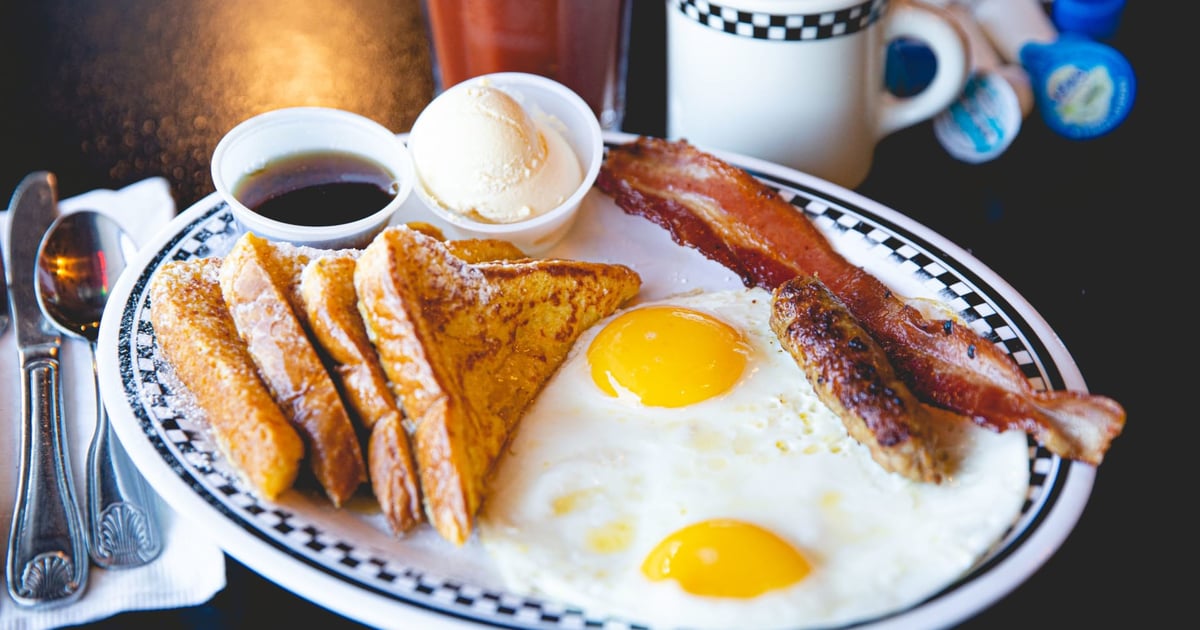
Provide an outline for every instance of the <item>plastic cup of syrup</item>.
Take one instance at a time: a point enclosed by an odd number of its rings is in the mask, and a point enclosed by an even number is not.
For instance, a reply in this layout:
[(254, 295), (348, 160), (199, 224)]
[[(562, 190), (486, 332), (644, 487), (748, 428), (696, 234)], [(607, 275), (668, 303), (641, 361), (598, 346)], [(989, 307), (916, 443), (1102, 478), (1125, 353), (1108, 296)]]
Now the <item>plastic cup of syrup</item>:
[(243, 229), (272, 240), (328, 249), (363, 247), (388, 224), (412, 191), (414, 176), (412, 162), (405, 144), (394, 133), (373, 120), (347, 111), (317, 107), (298, 107), (273, 110), (243, 121), (225, 135), (215, 149), (211, 164), (213, 183)]

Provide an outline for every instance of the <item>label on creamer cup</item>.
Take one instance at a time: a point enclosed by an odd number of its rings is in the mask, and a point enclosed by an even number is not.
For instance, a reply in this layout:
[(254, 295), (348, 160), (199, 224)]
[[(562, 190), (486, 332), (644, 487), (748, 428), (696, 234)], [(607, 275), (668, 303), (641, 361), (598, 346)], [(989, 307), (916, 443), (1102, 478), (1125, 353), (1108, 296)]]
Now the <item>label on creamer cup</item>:
[(1136, 88), (1134, 73), (1128, 61), (1112, 47), (1077, 36), (1065, 35), (1053, 44), (1027, 44), (1021, 51), (1021, 61), (1033, 79), (1038, 108), (1048, 126), (1055, 132), (1072, 139), (1090, 139), (1107, 133), (1124, 121), (1131, 108)]
[(1019, 100), (1012, 86), (1000, 75), (994, 73), (974, 74), (967, 83), (961, 96), (945, 110), (938, 114), (932, 121), (934, 133), (939, 142), (952, 157), (968, 163), (980, 163), (993, 159), (1003, 153), (1012, 142), (1020, 129), (1023, 117)]

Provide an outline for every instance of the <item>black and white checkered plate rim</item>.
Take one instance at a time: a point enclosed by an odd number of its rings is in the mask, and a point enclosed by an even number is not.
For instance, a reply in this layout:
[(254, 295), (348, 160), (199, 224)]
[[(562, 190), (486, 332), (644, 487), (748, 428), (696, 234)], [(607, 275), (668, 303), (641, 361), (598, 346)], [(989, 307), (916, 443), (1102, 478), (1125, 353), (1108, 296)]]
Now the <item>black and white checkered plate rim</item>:
[[(178, 405), (178, 382), (160, 354), (150, 320), (149, 283), (154, 271), (165, 262), (223, 254), (239, 234), (229, 207), (213, 195), (186, 214), (195, 216), (159, 249), (134, 282), (122, 312), (116, 350), (121, 384), (141, 432), (171, 471), (205, 503), (272, 552), (296, 561), (325, 579), (331, 579), (403, 607), (415, 607), (450, 617), (501, 628), (574, 628), (637, 629), (645, 626), (520, 594), (494, 591), (461, 581), (441, 578), (418, 566), (407, 566), (377, 550), (372, 550), (328, 531), (318, 516), (285, 509), (259, 498), (220, 462), (221, 456), (205, 430)], [(1049, 355), (1030, 323), (1015, 314), (1017, 310), (971, 271), (916, 234), (866, 209), (789, 179), (751, 172), (778, 190), (828, 234), (849, 232), (869, 241), (873, 250), (887, 249), (886, 260), (938, 289), (938, 294), (981, 334), (1011, 355), (1036, 388), (1061, 388), (1062, 376), (1055, 365), (1040, 358)], [(1021, 515), (985, 563), (921, 605), (948, 597), (1013, 554), (1037, 530), (1065, 484), (1070, 466), (1031, 440), (1029, 448), (1030, 483)]]
[(755, 39), (777, 41), (810, 41), (823, 40), (859, 32), (878, 20), (888, 0), (869, 0), (836, 10), (807, 14), (783, 14), (742, 10), (705, 0), (674, 0), (674, 9), (701, 25), (733, 35)]

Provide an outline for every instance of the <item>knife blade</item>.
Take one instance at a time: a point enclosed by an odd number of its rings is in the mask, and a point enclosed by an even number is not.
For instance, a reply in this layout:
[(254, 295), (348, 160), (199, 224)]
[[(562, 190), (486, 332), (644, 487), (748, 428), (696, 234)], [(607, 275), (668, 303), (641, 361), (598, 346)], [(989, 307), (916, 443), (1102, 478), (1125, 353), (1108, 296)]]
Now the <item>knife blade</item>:
[(22, 400), (21, 456), (18, 491), (11, 526), (6, 567), (7, 584), (11, 598), (23, 607), (46, 608), (67, 604), (79, 598), (86, 586), (89, 559), (73, 485), (64, 424), (59, 357), (61, 339), (42, 314), (36, 295), (37, 253), (41, 239), (58, 213), (56, 179), (52, 173), (40, 171), (29, 174), (20, 182), (10, 202), (7, 283), (21, 370)]

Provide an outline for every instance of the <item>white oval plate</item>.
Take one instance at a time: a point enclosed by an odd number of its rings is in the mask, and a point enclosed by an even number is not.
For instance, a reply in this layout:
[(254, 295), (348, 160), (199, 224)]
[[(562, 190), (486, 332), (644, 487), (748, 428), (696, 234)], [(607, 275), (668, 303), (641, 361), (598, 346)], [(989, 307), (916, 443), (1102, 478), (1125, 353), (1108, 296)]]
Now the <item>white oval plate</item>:
[[(275, 501), (263, 501), (239, 480), (218, 452), (198, 414), (174, 394), (183, 388), (159, 353), (149, 316), (148, 289), (152, 275), (166, 260), (223, 255), (240, 234), (229, 208), (213, 193), (176, 217), (132, 261), (113, 289), (102, 323), (98, 351), (102, 391), (119, 438), (153, 487), (180, 515), (202, 525), (225, 551), (270, 580), (329, 609), (372, 626), (544, 628), (644, 628), (638, 623), (505, 590), (474, 538), (460, 550), (442, 542), (428, 526), (409, 539), (395, 539), (371, 501), (336, 511), (320, 493), (294, 489)], [(1076, 365), (1048, 324), (1012, 287), (967, 252), (903, 215), (844, 188), (784, 167), (733, 154), (713, 152), (772, 185), (814, 221), (844, 255), (908, 297), (935, 297), (949, 304), (979, 332), (1008, 351), (1037, 388), (1086, 390)], [(1031, 443), (1029, 489), (1021, 514), (991, 552), (971, 573), (919, 604), (855, 626), (874, 629), (949, 626), (981, 611), (1014, 589), (1057, 550), (1079, 518), (1093, 485), (1095, 468), (1064, 460)], [(644, 219), (624, 214), (605, 194), (593, 189), (567, 239), (546, 255), (628, 264), (645, 280), (638, 300), (656, 299), (683, 289), (741, 288), (737, 276), (692, 250), (675, 245), (667, 233)], [(423, 220), (441, 225), (413, 197), (395, 221)], [(633, 135), (606, 133), (608, 144), (630, 141)]]

